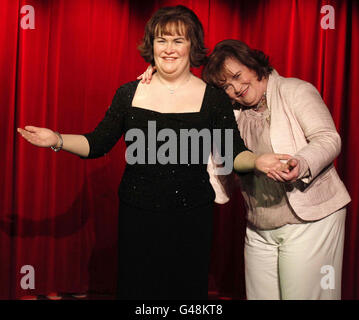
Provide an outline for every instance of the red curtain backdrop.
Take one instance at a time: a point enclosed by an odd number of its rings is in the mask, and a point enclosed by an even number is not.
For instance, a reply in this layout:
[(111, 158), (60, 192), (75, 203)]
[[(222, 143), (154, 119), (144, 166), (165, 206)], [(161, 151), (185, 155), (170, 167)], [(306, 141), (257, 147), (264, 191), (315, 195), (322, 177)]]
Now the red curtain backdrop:
[[(357, 164), (359, 145), (357, 135), (359, 80), (355, 74), (359, 69), (359, 7), (357, 1), (301, 0), (238, 1), (233, 0), (173, 1), (103, 0), (0, 0), (0, 84), (1, 96), (0, 111), (0, 299), (17, 299), (27, 295), (41, 295), (56, 291), (66, 293), (92, 291), (111, 295), (115, 291), (117, 272), (117, 189), (124, 167), (124, 144), (121, 140), (107, 156), (96, 160), (84, 160), (64, 152), (55, 153), (50, 150), (37, 148), (27, 143), (18, 136), (15, 128), (30, 125), (45, 127), (64, 133), (82, 133), (92, 130), (104, 114), (116, 90), (121, 84), (135, 79), (146, 67), (136, 48), (143, 34), (145, 23), (156, 9), (163, 6), (182, 4), (194, 9), (204, 25), (208, 49), (212, 49), (218, 41), (228, 38), (239, 39), (269, 55), (274, 66), (281, 75), (307, 80), (317, 87), (331, 112), (342, 139), (342, 151), (336, 162), (337, 169), (352, 197), (347, 216), (343, 275), (343, 299), (359, 299), (359, 223), (358, 218), (359, 170)], [(245, 213), (242, 198), (239, 191), (228, 204), (216, 207), (214, 239), (210, 277), (210, 290), (223, 297), (245, 299), (243, 264), (243, 244), (245, 225)], [(24, 290), (21, 286), (21, 267), (29, 264), (35, 269), (35, 289)], [(19, 12), (24, 5), (32, 5), (35, 11), (35, 29), (23, 29), (20, 24), (25, 15)], [(335, 15), (335, 29), (321, 29), (321, 19), (326, 15), (320, 12), (323, 5), (332, 5)], [(201, 70), (193, 70), (199, 76)]]

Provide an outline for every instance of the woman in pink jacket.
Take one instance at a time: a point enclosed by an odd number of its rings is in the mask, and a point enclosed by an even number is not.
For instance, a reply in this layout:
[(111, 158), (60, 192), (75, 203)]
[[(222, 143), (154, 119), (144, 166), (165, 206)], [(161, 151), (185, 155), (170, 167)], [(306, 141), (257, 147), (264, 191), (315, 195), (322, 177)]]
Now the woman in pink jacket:
[[(224, 176), (215, 176), (215, 161), (211, 158), (208, 164), (211, 184), (216, 192), (216, 203), (226, 203), (229, 199), (231, 190), (236, 183), (240, 185), (247, 209), (247, 224), (245, 244), (245, 275), (247, 299), (341, 299), (341, 280), (346, 206), (350, 201), (350, 197), (333, 164), (334, 159), (340, 154), (341, 140), (327, 107), (315, 87), (309, 83), (299, 79), (282, 77), (273, 69), (264, 53), (250, 48), (243, 42), (236, 40), (224, 40), (216, 45), (203, 72), (203, 80), (210, 84), (223, 88), (233, 102), (234, 112), (242, 138), (249, 149), (258, 154), (275, 152), (276, 153), (290, 154), (294, 157), (288, 162), (292, 170), (288, 173), (271, 171), (267, 175), (275, 180), (269, 179), (265, 174), (249, 173), (239, 178), (234, 175)], [(150, 81), (153, 70), (149, 68), (142, 76), (143, 81)]]
[[(216, 45), (203, 72), (203, 78), (206, 82), (223, 88), (232, 100), (239, 130), (247, 148), (258, 154), (270, 152), (283, 153), (294, 155), (289, 163), (293, 169), (288, 173), (270, 172), (277, 182), (263, 175), (249, 173), (238, 180), (247, 206), (247, 226), (245, 244), (245, 269), (247, 299), (341, 299), (341, 280), (346, 206), (350, 201), (350, 197), (333, 164), (333, 160), (338, 156), (341, 146), (341, 140), (327, 107), (315, 87), (309, 83), (298, 79), (281, 77), (270, 65), (268, 59), (261, 51), (253, 50), (244, 43), (237, 40), (224, 40)], [(213, 176), (213, 161), (209, 167), (217, 197), (225, 203), (228, 177)]]

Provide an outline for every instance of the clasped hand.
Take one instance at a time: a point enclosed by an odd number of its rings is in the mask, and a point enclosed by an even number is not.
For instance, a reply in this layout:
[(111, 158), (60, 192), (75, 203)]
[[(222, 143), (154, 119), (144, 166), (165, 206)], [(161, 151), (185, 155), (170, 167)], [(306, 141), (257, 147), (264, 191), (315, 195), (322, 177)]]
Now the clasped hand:
[(299, 162), (296, 158), (290, 158), (283, 166), (276, 168), (278, 169), (271, 169), (267, 172), (267, 176), (273, 180), (282, 182), (291, 183), (297, 180), (299, 176), (300, 167)]
[(266, 153), (268, 154), (263, 154), (257, 157), (255, 161), (255, 168), (256, 170), (265, 174), (270, 178), (276, 181), (285, 182), (294, 182), (298, 178), (299, 174), (299, 161), (291, 156), (287, 154), (282, 154)]

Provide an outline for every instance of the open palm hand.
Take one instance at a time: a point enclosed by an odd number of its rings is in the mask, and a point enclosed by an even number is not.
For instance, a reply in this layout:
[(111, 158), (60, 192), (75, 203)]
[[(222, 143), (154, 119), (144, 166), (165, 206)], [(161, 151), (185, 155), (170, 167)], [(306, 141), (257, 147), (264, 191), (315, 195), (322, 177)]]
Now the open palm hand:
[(33, 126), (25, 126), (25, 129), (19, 128), (17, 130), (22, 136), (25, 139), (30, 143), (36, 146), (41, 147), (47, 147), (56, 146), (59, 140), (58, 136), (51, 130), (46, 128), (41, 128)]

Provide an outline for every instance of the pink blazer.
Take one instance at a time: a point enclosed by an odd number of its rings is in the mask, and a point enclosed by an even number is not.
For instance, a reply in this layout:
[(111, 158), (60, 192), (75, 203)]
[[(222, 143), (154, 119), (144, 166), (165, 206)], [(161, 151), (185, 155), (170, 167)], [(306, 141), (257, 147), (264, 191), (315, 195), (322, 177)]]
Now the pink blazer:
[[(274, 153), (286, 153), (305, 160), (309, 168), (309, 174), (291, 184), (286, 184), (286, 192), (289, 203), (299, 217), (307, 221), (317, 220), (327, 216), (348, 204), (351, 199), (333, 164), (334, 159), (339, 155), (341, 147), (341, 140), (328, 109), (315, 87), (309, 83), (295, 78), (285, 78), (280, 76), (274, 69), (269, 78), (267, 88), (267, 102), (271, 113), (270, 132), (270, 139)], [(210, 157), (208, 168), (211, 183), (216, 193), (216, 203), (224, 203), (228, 201), (235, 182), (234, 175), (224, 176), (218, 176), (214, 174), (215, 164)], [(237, 121), (241, 116), (241, 111), (234, 110)]]

